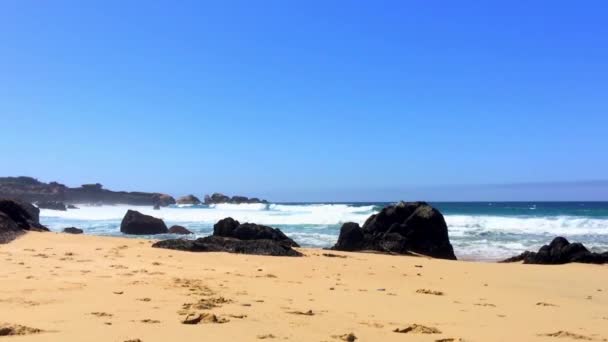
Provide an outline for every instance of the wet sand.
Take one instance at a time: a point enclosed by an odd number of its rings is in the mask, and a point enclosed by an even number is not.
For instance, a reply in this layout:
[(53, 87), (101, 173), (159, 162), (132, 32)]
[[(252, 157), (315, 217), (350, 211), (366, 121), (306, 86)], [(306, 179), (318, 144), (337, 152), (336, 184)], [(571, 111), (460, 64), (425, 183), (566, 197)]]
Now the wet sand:
[(452, 341), (606, 341), (608, 337), (608, 266), (574, 264), (557, 266), (544, 266), (436, 260), (418, 257), (336, 252), (313, 249), (298, 249), (306, 255), (300, 258), (255, 256), (218, 253), (192, 253), (150, 248), (152, 241), (147, 240), (32, 232), (0, 247), (0, 341), (261, 341), (353, 341)]

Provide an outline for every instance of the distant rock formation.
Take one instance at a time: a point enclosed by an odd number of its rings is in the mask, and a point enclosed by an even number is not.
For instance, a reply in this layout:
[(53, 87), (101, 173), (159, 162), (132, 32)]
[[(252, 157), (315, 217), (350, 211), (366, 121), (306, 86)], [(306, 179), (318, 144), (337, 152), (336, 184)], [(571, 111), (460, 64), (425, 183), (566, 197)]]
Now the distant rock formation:
[(176, 202), (178, 204), (192, 205), (196, 205), (201, 204), (201, 203), (200, 199), (195, 196), (191, 194), (190, 195), (179, 197)]
[(128, 210), (121, 223), (120, 231), (125, 234), (136, 235), (148, 235), (168, 233), (168, 230), (163, 220), (147, 215), (141, 214), (140, 212), (132, 210)]
[(182, 226), (176, 225), (174, 225), (170, 227), (168, 232), (171, 234), (175, 234), (184, 235), (193, 234), (191, 231), (186, 228)]
[(342, 226), (338, 240), (332, 249), (346, 251), (357, 251), (366, 250), (400, 254), (421, 254), (436, 258), (456, 260), (452, 245), (449, 240), (447, 226), (443, 215), (437, 210), (424, 202), (399, 202), (398, 204), (385, 207), (377, 214), (370, 216), (361, 228), (357, 223), (348, 222)]
[(118, 204), (141, 205), (151, 205), (167, 206), (176, 203), (174, 198), (168, 195), (159, 193), (133, 192), (114, 191), (103, 189), (102, 185), (98, 183), (94, 184), (85, 184), (77, 188), (70, 188), (57, 182), (43, 183), (34, 178), (28, 177), (0, 177), (0, 197), (15, 198), (33, 203), (38, 202), (88, 203), (95, 204)]
[(65, 211), (67, 210), (66, 206), (63, 202), (55, 201), (38, 201), (40, 202), (36, 202), (36, 206), (41, 209), (48, 209), (52, 210)]
[(27, 231), (33, 230), (36, 231), (48, 231), (48, 229), (39, 223), (39, 209), (28, 203), (17, 200), (9, 199), (0, 199), (0, 243), (6, 243), (12, 241), (13, 239)]
[(557, 237), (552, 240), (550, 244), (542, 246), (538, 252), (527, 251), (517, 256), (511, 257), (501, 262), (516, 262), (523, 261), (524, 264), (553, 264), (580, 263), (603, 264), (608, 263), (608, 252), (600, 253), (595, 253), (588, 250), (585, 246), (580, 243), (570, 243), (565, 237)]
[(299, 247), (295, 242), (286, 236), (278, 229), (265, 226), (248, 223), (241, 224), (237, 221), (231, 218), (225, 218), (214, 225), (214, 234), (210, 236), (193, 240), (175, 239), (160, 241), (154, 244), (153, 247), (179, 250), (195, 252), (223, 252), (249, 254), (277, 256), (301, 256), (302, 254), (291, 247)]
[(204, 201), (205, 204), (215, 204), (228, 203), (232, 204), (253, 203), (269, 203), (265, 200), (261, 199), (253, 197), (254, 198), (250, 198), (243, 196), (234, 196), (230, 197), (221, 193), (213, 193), (211, 196), (207, 195), (205, 196)]

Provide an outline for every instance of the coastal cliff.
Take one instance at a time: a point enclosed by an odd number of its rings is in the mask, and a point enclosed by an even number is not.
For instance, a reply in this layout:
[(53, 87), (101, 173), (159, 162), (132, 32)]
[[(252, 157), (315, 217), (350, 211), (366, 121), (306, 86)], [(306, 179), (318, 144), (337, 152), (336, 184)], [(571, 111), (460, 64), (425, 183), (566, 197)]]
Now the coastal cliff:
[(175, 203), (175, 199), (168, 195), (159, 193), (137, 192), (113, 191), (106, 189), (99, 183), (93, 184), (85, 184), (80, 187), (74, 188), (70, 188), (63, 184), (55, 182), (45, 183), (31, 177), (0, 177), (0, 197), (15, 198), (30, 202), (55, 201), (69, 203), (117, 204), (144, 205), (152, 205), (167, 206)]

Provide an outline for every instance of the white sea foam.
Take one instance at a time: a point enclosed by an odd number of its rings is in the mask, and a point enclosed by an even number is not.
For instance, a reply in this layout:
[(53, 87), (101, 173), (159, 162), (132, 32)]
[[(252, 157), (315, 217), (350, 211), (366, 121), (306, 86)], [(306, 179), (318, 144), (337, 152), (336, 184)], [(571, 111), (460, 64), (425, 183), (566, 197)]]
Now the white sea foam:
[[(218, 204), (207, 207), (186, 205), (155, 210), (150, 207), (120, 205), (110, 206), (80, 206), (79, 210), (57, 211), (41, 209), (41, 222), (56, 230), (74, 225), (84, 229), (88, 234), (119, 235), (120, 222), (128, 209), (137, 210), (145, 214), (161, 218), (168, 224), (182, 224), (194, 232), (197, 237), (208, 235), (212, 232), (212, 227), (217, 221), (226, 217), (232, 217), (242, 222), (250, 222), (280, 227), (284, 232), (302, 245), (316, 247), (328, 247), (334, 244), (337, 239), (341, 224), (345, 222), (355, 222), (362, 224), (370, 215), (374, 214), (377, 207), (340, 204)], [(477, 215), (448, 215), (444, 216), (448, 225), (450, 238), (458, 258), (496, 260), (517, 254), (524, 250), (534, 250), (558, 235), (572, 237), (590, 247), (605, 250), (608, 246), (608, 219), (577, 216), (499, 216)]]
[(151, 207), (118, 205), (112, 206), (81, 206), (78, 210), (57, 211), (42, 209), (41, 216), (77, 220), (121, 220), (128, 209), (136, 210), (144, 214), (151, 215), (172, 222), (195, 222), (212, 224), (225, 217), (231, 217), (242, 222), (251, 222), (269, 225), (299, 225), (303, 224), (316, 225), (333, 225), (351, 221), (362, 224), (366, 218), (373, 213), (373, 206), (358, 207), (354, 206), (330, 204), (293, 205), (263, 204), (217, 204), (206, 207), (169, 207), (154, 211)]

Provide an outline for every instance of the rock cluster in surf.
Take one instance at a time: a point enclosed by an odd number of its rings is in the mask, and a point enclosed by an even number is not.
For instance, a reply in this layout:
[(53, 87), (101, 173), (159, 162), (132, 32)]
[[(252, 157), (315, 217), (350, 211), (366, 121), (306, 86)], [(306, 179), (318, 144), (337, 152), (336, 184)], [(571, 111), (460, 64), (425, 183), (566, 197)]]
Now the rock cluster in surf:
[(570, 243), (565, 237), (557, 237), (552, 240), (550, 244), (542, 246), (538, 252), (526, 251), (521, 254), (502, 261), (503, 262), (518, 262), (523, 261), (524, 264), (563, 264), (576, 262), (577, 263), (582, 263), (601, 264), (608, 263), (608, 252), (600, 253), (595, 253), (588, 250), (585, 246), (580, 243)]
[(254, 198), (250, 198), (243, 196), (234, 196), (230, 197), (221, 193), (214, 193), (211, 195), (206, 195), (204, 199), (204, 204), (217, 204), (228, 203), (232, 204), (255, 203), (268, 203), (266, 200), (253, 197)]
[(301, 256), (302, 254), (291, 247), (299, 247), (297, 243), (283, 234), (279, 229), (251, 223), (241, 223), (231, 218), (226, 218), (217, 222), (214, 226), (214, 232), (212, 236), (201, 238), (195, 240), (175, 239), (160, 241), (154, 244), (153, 247), (195, 252), (224, 252), (246, 254), (277, 256)]
[(447, 226), (443, 215), (436, 209), (424, 202), (399, 202), (398, 204), (385, 207), (380, 212), (369, 217), (361, 228), (357, 223), (348, 222), (342, 226), (338, 240), (332, 249), (346, 251), (358, 251), (365, 250), (401, 254), (422, 254), (436, 258), (456, 260), (456, 257), (449, 239)]

